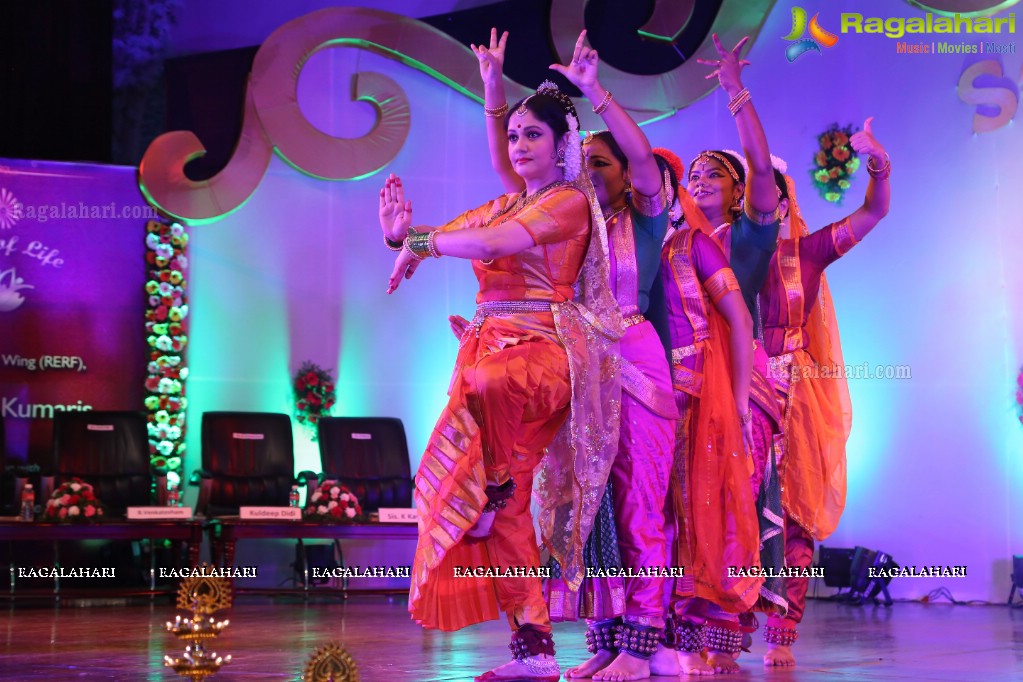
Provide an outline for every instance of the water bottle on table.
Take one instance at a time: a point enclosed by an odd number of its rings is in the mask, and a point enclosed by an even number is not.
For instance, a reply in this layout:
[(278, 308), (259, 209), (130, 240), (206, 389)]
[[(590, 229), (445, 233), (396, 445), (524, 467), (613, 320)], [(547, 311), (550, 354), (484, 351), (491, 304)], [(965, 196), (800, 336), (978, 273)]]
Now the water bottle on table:
[(19, 520), (24, 521), (34, 521), (35, 511), (35, 492), (32, 484), (25, 484), (22, 490), (21, 497), (21, 504)]

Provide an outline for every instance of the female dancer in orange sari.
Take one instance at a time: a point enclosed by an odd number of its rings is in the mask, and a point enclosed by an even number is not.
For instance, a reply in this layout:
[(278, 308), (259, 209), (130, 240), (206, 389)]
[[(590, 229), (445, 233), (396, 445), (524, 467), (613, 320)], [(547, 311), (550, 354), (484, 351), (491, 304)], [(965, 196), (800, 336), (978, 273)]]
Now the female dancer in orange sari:
[[(664, 505), (668, 487), (677, 415), (665, 351), (651, 323), (644, 317), (659, 266), (661, 246), (668, 227), (668, 209), (663, 178), (645, 134), (597, 79), (598, 59), (596, 52), (585, 45), (585, 30), (579, 36), (570, 63), (551, 66), (581, 90), (609, 130), (588, 136), (584, 142), (587, 167), (608, 229), (611, 287), (625, 318), (626, 330), (621, 342), (622, 363), (621, 433), (608, 485), (614, 520), (600, 529), (616, 539), (620, 558), (610, 569), (628, 568), (638, 575), (587, 578), (578, 589), (559, 575), (547, 582), (552, 620), (589, 619), (587, 641), (593, 658), (566, 672), (566, 678), (592, 678), (596, 680), (635, 680), (664, 672), (651, 661), (664, 627), (663, 577), (668, 563), (664, 533)], [(507, 32), (499, 39), (493, 29), (489, 48), (477, 47), (488, 100), (500, 86), (500, 74)], [(517, 188), (522, 180), (511, 171), (505, 149), (495, 143), (496, 126), (490, 123), (492, 160), (508, 189)], [(589, 564), (591, 570), (607, 566)]]
[[(781, 569), (781, 549), (776, 539), (772, 557), (770, 540), (780, 537), (780, 526), (768, 523), (770, 512), (759, 512), (778, 482), (773, 476), (771, 446), (779, 415), (777, 400), (767, 378), (767, 357), (750, 342), (738, 359), (753, 349), (749, 364), (735, 365), (730, 380), (718, 353), (716, 378), (705, 344), (720, 343), (723, 325), (715, 336), (711, 311), (687, 282), (695, 260), (709, 261), (708, 255), (700, 253), (701, 236), (711, 236), (717, 243), (752, 320), (754, 336), (759, 327), (754, 304), (778, 235), (777, 198), (766, 137), (740, 76), (744, 63), (737, 58), (745, 39), (729, 52), (713, 37), (721, 59), (711, 62), (723, 88), (733, 100), (729, 103), (749, 165), (748, 174), (734, 155), (717, 151), (702, 152), (689, 166), (688, 196), (681, 197), (691, 237), (672, 237), (664, 257), (677, 278), (664, 282), (673, 324), (692, 330), (673, 339), (673, 378), (682, 416), (677, 438), (674, 496), (679, 536), (677, 544), (680, 560), (692, 574), (677, 583), (672, 608), (674, 642), (684, 674), (730, 673), (739, 670), (734, 660), (743, 640), (739, 617), (759, 603), (764, 610), (785, 609), (779, 586), (760, 577), (761, 561)], [(746, 452), (753, 457), (742, 477), (734, 461), (730, 466), (715, 459), (740, 451), (709, 439), (728, 437), (731, 422), (720, 417), (715, 426), (706, 426), (705, 400), (721, 403), (714, 393), (730, 386), (737, 402)], [(745, 394), (736, 393), (736, 382), (748, 382)], [(706, 663), (699, 656), (704, 647), (710, 652)], [(712, 294), (724, 285), (715, 283)]]
[[(390, 293), (428, 256), (470, 258), (480, 284), (476, 315), (463, 334), (448, 403), (433, 432), (416, 477), (415, 499), (420, 519), (409, 606), (412, 616), (425, 627), (454, 630), (506, 613), (511, 629), (514, 660), (476, 678), (485, 681), (508, 679), (556, 681), (560, 678), (546, 605), (541, 590), (539, 559), (529, 507), (534, 469), (543, 461), (544, 477), (538, 486), (544, 542), (576, 578), (581, 572), (581, 552), (617, 445), (617, 340), (622, 331), (620, 314), (607, 286), (606, 233), (582, 163), (574, 106), (554, 85), (546, 83), (506, 116), (508, 153), (526, 188), (467, 212), (441, 228), (411, 227), (411, 203), (405, 200), (400, 178), (390, 177), (380, 195), (380, 218), (387, 246), (400, 251), (389, 282)], [(521, 576), (523, 566), (537, 569)]]
[[(783, 233), (759, 298), (764, 327), (764, 342), (771, 359), (772, 378), (784, 404), (783, 432), (775, 441), (782, 484), (785, 515), (785, 564), (807, 570), (812, 560), (814, 539), (823, 540), (834, 531), (844, 507), (846, 490), (845, 445), (852, 421), (837, 326), (823, 270), (860, 242), (888, 212), (890, 162), (887, 154), (872, 134), (871, 118), (866, 120), (863, 131), (853, 134), (849, 142), (856, 151), (869, 157), (867, 168), (870, 179), (863, 205), (849, 216), (810, 234), (798, 209), (793, 181), (776, 172), (777, 188), (782, 195)], [(791, 648), (797, 637), (796, 627), (803, 615), (808, 579), (803, 572), (785, 581), (789, 610), (785, 617), (771, 615), (764, 633), (769, 648), (763, 659), (767, 666), (790, 666), (796, 664)]]

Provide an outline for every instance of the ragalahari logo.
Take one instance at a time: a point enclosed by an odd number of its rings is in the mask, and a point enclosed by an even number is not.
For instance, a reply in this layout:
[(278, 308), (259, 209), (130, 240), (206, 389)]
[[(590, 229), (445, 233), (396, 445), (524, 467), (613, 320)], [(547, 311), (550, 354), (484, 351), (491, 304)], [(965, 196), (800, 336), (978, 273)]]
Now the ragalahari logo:
[(14, 226), (22, 217), (22, 205), (15, 195), (5, 188), (0, 189), (0, 229), (8, 229)]
[[(815, 14), (811, 20), (807, 23), (807, 12), (802, 8), (797, 6), (792, 8), (792, 27), (790, 33), (782, 39), (793, 43), (786, 49), (786, 57), (791, 63), (801, 56), (809, 52), (821, 53), (821, 46), (831, 49), (838, 41), (838, 37), (822, 28), (818, 21), (819, 14)], [(802, 38), (808, 29), (811, 38)]]

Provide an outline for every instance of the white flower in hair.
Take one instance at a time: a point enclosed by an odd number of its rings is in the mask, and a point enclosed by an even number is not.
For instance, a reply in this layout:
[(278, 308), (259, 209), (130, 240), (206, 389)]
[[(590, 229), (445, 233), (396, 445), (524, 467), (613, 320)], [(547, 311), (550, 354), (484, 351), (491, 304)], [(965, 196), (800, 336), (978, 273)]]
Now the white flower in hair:
[(569, 141), (566, 148), (565, 157), (564, 177), (566, 181), (573, 182), (579, 175), (582, 169), (582, 139), (579, 132), (579, 124), (577, 119), (572, 113), (566, 113), (566, 120), (568, 124), (569, 132)]
[(777, 170), (784, 175), (787, 173), (787, 162), (783, 159), (773, 154), (770, 155), (773, 168)]
[(745, 177), (749, 177), (749, 168), (745, 158), (744, 154), (730, 149), (725, 149), (721, 150), (738, 160), (744, 171)]

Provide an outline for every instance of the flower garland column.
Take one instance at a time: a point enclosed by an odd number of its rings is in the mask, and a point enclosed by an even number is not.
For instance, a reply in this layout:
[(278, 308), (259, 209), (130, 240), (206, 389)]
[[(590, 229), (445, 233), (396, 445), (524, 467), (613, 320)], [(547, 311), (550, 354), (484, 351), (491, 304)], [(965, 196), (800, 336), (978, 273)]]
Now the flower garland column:
[(146, 328), (149, 359), (147, 370), (145, 406), (148, 414), (149, 452), (153, 466), (166, 469), (168, 484), (181, 485), (182, 458), (185, 453), (185, 410), (187, 406), (185, 383), (188, 373), (185, 358), (187, 342), (187, 250), (188, 236), (183, 226), (177, 223), (165, 223), (153, 220), (147, 223), (146, 254), (149, 276), (145, 288), (147, 296)]

